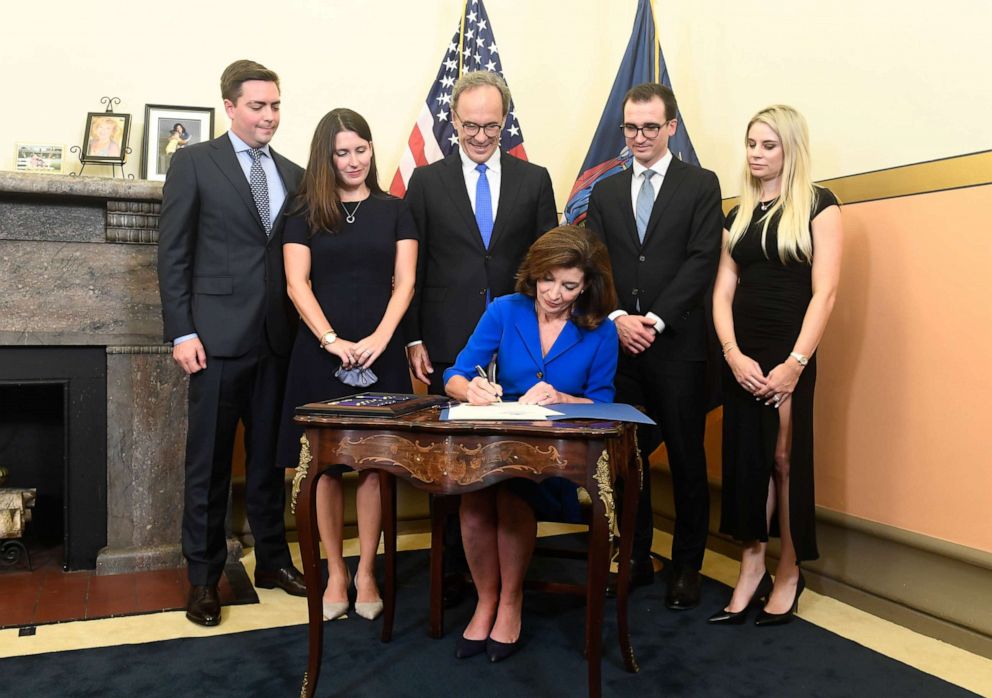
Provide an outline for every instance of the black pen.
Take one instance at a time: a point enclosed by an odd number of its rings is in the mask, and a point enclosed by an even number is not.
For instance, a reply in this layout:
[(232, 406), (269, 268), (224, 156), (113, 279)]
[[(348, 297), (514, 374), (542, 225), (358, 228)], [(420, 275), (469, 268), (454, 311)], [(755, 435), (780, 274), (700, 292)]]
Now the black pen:
[[(496, 385), (495, 384), (492, 379), (490, 379), (486, 372), (480, 365), (476, 365), (477, 374), (485, 380), (492, 385)], [(496, 398), (496, 402), (502, 402), (500, 397), (497, 394)]]

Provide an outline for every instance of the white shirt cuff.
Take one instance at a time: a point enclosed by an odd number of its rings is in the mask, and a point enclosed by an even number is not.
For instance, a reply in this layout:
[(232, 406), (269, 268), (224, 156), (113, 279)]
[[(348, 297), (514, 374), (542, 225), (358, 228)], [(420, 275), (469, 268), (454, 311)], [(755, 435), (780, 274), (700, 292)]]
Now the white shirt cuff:
[(663, 320), (651, 311), (645, 313), (645, 317), (654, 321), (654, 328), (657, 334), (661, 334), (665, 328), (665, 324)]
[(408, 348), (416, 345), (423, 344), (423, 340), (416, 340), (406, 344), (407, 349)]
[(198, 338), (198, 333), (193, 333), (191, 334), (184, 335), (177, 338), (173, 340), (173, 345), (176, 346), (186, 341), (191, 339)]
[(622, 309), (618, 309), (610, 313), (608, 317), (611, 321), (615, 321), (617, 317), (628, 315), (627, 311)]

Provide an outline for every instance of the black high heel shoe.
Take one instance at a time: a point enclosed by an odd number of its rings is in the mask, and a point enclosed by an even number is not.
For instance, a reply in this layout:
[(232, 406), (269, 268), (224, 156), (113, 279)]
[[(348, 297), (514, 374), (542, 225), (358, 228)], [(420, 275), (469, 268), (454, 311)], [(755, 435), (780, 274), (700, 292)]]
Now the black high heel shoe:
[(800, 570), (795, 598), (791, 608), (787, 612), (779, 614), (769, 613), (763, 609), (756, 618), (754, 624), (757, 626), (764, 626), (781, 625), (789, 623), (793, 620), (797, 611), (799, 598), (805, 588), (805, 580)]
[(504, 660), (516, 652), (519, 646), (519, 639), (511, 643), (505, 643), (495, 640), (490, 637), (486, 642), (486, 650), (491, 662), (494, 663)]
[(707, 623), (717, 625), (721, 624), (728, 625), (740, 625), (745, 623), (747, 615), (752, 606), (757, 602), (763, 602), (770, 593), (773, 586), (773, 581), (770, 574), (766, 571), (760, 581), (748, 603), (743, 610), (736, 612), (729, 611), (724, 609), (719, 610), (707, 619)]
[(462, 635), (457, 638), (455, 655), (457, 659), (463, 659), (473, 657), (487, 650), (487, 640), (471, 640), (466, 638)]

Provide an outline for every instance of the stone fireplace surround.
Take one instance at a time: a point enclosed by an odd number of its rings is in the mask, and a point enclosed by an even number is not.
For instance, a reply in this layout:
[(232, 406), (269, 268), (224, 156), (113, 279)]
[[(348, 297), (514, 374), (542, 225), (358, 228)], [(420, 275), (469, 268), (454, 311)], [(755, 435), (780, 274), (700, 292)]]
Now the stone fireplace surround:
[[(186, 410), (186, 380), (171, 361), (170, 349), (161, 339), (161, 319), (155, 263), (161, 183), (93, 177), (82, 178), (23, 173), (0, 173), (0, 348), (95, 347), (104, 349), (106, 362), (105, 471), (91, 464), (92, 472), (67, 472), (67, 481), (106, 481), (103, 494), (93, 487), (69, 498), (68, 522), (73, 523), (72, 497), (85, 519), (105, 518), (105, 529), (98, 520), (85, 546), (93, 551), (71, 561), (70, 567), (95, 567), (99, 575), (182, 565), (180, 538)], [(10, 365), (0, 362), (0, 381), (9, 380)], [(59, 382), (61, 366), (53, 365), (49, 378)], [(31, 378), (45, 379), (44, 372)]]

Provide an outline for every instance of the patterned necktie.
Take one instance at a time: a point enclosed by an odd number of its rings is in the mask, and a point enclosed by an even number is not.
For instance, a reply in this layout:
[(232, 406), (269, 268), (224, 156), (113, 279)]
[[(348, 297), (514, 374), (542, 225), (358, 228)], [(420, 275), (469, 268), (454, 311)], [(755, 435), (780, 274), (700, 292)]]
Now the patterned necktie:
[(482, 239), (484, 247), (488, 249), (492, 235), (493, 223), (492, 204), (490, 187), (486, 174), (488, 167), (484, 164), (478, 164), (475, 168), (480, 174), (477, 182), (475, 216)]
[(250, 148), (248, 152), (252, 159), (252, 163), (249, 176), (250, 186), (255, 203), (267, 236), (271, 234), (272, 227), (270, 215), (269, 193), (266, 175), (261, 165), (262, 149)]
[(655, 193), (654, 188), (651, 182), (651, 178), (656, 174), (653, 170), (648, 169), (643, 172), (644, 180), (637, 196), (635, 212), (636, 224), (638, 234), (640, 242), (644, 242), (647, 226), (655, 200)]

